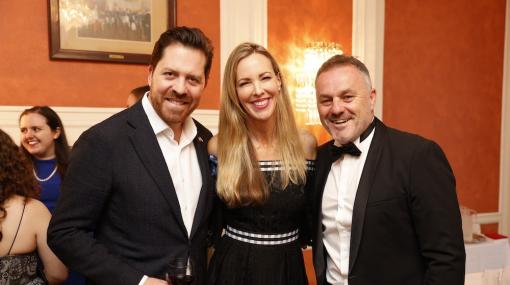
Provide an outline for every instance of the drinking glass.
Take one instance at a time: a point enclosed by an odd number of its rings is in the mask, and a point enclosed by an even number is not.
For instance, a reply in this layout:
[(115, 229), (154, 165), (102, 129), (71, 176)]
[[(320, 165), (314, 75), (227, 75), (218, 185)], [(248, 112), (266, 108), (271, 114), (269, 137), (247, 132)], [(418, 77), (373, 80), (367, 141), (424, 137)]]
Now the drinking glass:
[(166, 275), (166, 281), (173, 285), (187, 285), (191, 284), (193, 280), (192, 267), (190, 262), (188, 258), (176, 258), (169, 262)]

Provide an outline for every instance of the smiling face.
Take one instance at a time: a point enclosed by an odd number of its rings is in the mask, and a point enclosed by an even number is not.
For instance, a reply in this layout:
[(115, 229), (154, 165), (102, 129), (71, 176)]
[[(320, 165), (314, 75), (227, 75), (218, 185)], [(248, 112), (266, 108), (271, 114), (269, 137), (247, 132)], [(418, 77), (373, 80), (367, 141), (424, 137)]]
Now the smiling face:
[(176, 134), (180, 134), (182, 125), (186, 119), (198, 105), (200, 100), (201, 95), (205, 87), (205, 78), (204, 69), (206, 62), (206, 58), (203, 52), (199, 50), (179, 44), (171, 44), (165, 48), (161, 59), (154, 69), (150, 69), (148, 80), (150, 87), (149, 99), (157, 113), (173, 130)]
[(20, 118), (20, 140), (23, 147), (32, 155), (36, 158), (42, 160), (47, 159), (51, 159), (55, 157), (55, 141), (60, 135), (60, 129), (52, 130), (49, 126), (45, 117), (37, 113), (27, 113)]
[(322, 124), (330, 133), (337, 144), (342, 145), (353, 141), (359, 137), (362, 133), (370, 124), (374, 117), (375, 90), (370, 88), (367, 76), (355, 67), (350, 65), (337, 66), (325, 71), (318, 76), (316, 82), (317, 105)]
[(253, 53), (240, 61), (237, 67), (236, 80), (236, 89), (240, 104), (248, 116), (248, 121), (252, 120), (259, 121), (267, 121), (274, 118), (274, 113), (276, 106), (276, 98), (279, 94), (281, 82), (279, 78), (275, 73), (270, 60), (264, 55), (257, 53)]

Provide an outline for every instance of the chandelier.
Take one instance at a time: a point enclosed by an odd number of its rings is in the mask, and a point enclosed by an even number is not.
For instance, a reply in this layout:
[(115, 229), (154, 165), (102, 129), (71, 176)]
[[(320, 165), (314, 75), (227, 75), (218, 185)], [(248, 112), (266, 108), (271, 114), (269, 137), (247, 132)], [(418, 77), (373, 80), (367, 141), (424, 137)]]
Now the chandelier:
[(294, 105), (296, 112), (304, 115), (305, 125), (320, 125), (320, 118), (317, 110), (315, 90), (315, 77), (318, 70), (324, 62), (334, 55), (343, 53), (340, 45), (332, 42), (312, 42), (307, 44), (304, 51), (303, 59), (298, 69), (295, 79), (295, 88)]

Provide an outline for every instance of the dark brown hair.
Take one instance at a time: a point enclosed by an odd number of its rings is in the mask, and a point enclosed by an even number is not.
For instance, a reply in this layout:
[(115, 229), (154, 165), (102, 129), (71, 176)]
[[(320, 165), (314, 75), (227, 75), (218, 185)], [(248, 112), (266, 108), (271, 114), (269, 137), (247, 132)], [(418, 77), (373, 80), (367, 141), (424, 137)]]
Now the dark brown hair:
[[(65, 132), (64, 127), (61, 120), (55, 111), (47, 106), (35, 106), (25, 110), (20, 114), (19, 121), (25, 115), (32, 113), (36, 113), (41, 115), (46, 118), (46, 122), (52, 131), (56, 131), (58, 127), (60, 129), (60, 133), (59, 137), (55, 141), (55, 148), (56, 162), (58, 167), (58, 171), (62, 179), (64, 178), (67, 170), (69, 158), (69, 147)], [(23, 153), (33, 162), (34, 158), (21, 144), (21, 148)]]
[(148, 85), (143, 85), (145, 86), (140, 86), (135, 88), (130, 91), (130, 93), (134, 95), (136, 98), (138, 100), (143, 97), (144, 94), (148, 91), (150, 91), (150, 86)]
[(192, 28), (184, 26), (181, 26), (170, 29), (163, 33), (155, 44), (152, 55), (150, 64), (153, 69), (155, 69), (157, 64), (161, 59), (165, 48), (173, 44), (182, 44), (183, 46), (193, 48), (202, 51), (206, 58), (206, 63), (204, 69), (205, 79), (207, 83), (212, 63), (213, 53), (213, 47), (210, 41), (200, 29), (196, 28)]
[[(9, 136), (4, 131), (0, 130), (0, 222), (4, 220), (7, 214), (4, 207), (5, 201), (14, 195), (18, 195), (27, 198), (39, 198), (39, 185), (34, 176), (29, 161), (20, 151), (18, 147)], [(2, 238), (2, 233), (0, 229), (0, 241)]]

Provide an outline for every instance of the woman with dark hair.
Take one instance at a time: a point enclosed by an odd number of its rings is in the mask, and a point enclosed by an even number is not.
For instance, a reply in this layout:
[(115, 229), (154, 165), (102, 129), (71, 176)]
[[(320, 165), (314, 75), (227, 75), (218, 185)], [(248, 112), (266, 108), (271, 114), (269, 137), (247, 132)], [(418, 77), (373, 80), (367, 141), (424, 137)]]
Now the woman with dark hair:
[(55, 111), (46, 106), (35, 106), (25, 110), (21, 113), (19, 121), (20, 131), (20, 139), (22, 152), (31, 160), (35, 177), (40, 184), (42, 189), (40, 199), (48, 208), (52, 214), (60, 193), (60, 185), (65, 175), (67, 169), (69, 154), (69, 149), (63, 125), (61, 120)]
[(38, 263), (38, 254), (44, 266), (44, 272), (49, 284), (59, 284), (64, 281), (67, 276), (67, 269), (49, 248), (46, 241), (47, 229), (51, 215), (45, 206), (37, 199), (39, 186), (34, 178), (27, 159), (20, 153), (19, 149), (8, 135), (0, 129), (0, 284), (35, 284), (46, 284), (37, 273)]
[[(21, 148), (22, 152), (29, 158), (32, 163), (33, 173), (41, 188), (40, 200), (44, 203), (52, 214), (60, 194), (61, 183), (65, 176), (67, 170), (69, 155), (69, 148), (63, 124), (56, 112), (47, 106), (35, 106), (22, 112), (19, 119)], [(63, 284), (68, 285), (80, 285), (85, 284), (84, 278), (75, 272), (70, 272), (69, 279)]]

